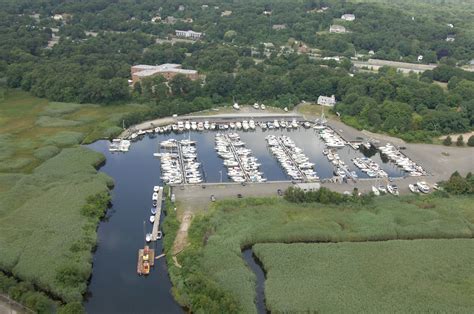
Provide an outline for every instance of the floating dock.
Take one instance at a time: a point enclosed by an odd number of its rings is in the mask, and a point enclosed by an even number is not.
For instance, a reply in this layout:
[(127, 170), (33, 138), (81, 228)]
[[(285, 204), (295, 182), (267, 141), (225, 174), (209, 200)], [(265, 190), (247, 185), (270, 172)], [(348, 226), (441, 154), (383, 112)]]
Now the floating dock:
[[(137, 273), (140, 275), (148, 275), (150, 271), (150, 268), (154, 266), (155, 258), (155, 253), (154, 249), (151, 249), (147, 246), (146, 245), (144, 249), (139, 249), (138, 252)], [(144, 263), (148, 263), (149, 267), (147, 271)]]
[(157, 191), (158, 195), (156, 210), (155, 219), (153, 225), (152, 233), (151, 237), (151, 241), (155, 241), (158, 240), (159, 227), (160, 223), (161, 213), (162, 209), (163, 193), (163, 187), (160, 186), (158, 192)]

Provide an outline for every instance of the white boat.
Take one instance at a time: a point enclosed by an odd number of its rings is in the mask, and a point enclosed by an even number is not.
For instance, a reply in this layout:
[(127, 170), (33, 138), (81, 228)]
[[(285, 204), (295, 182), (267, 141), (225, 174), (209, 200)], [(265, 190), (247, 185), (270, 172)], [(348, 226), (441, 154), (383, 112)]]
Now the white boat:
[(387, 184), (387, 191), (393, 195), (397, 196), (399, 195), (398, 188), (396, 185), (392, 184)]
[(423, 181), (420, 181), (416, 183), (417, 188), (423, 193), (426, 194), (430, 192), (430, 189), (427, 183)]
[(161, 239), (162, 237), (162, 233), (163, 232), (159, 231), (157, 233), (157, 239)]
[(372, 186), (372, 191), (375, 196), (379, 196), (380, 195), (380, 191), (376, 188), (378, 187)]
[(238, 110), (240, 110), (240, 107), (238, 103), (236, 101), (233, 105), (233, 109)]
[(153, 201), (158, 200), (158, 193), (154, 192), (156, 193), (153, 193), (152, 198), (152, 200), (155, 200)]
[(264, 104), (261, 104), (260, 107), (261, 110), (265, 110), (266, 108)]
[(254, 103), (253, 108), (255, 109), (259, 109), (259, 105), (256, 101), (256, 103)]
[(381, 185), (378, 187), (378, 189), (380, 192), (385, 194), (386, 192), (387, 194), (387, 190), (385, 186)]
[(153, 189), (154, 192), (158, 192), (160, 188), (159, 186), (154, 186)]
[(151, 215), (149, 219), (150, 223), (154, 223), (155, 221), (155, 216), (153, 215)]
[(412, 184), (409, 184), (409, 188), (412, 193), (418, 193), (419, 191), (416, 185)]
[(153, 236), (149, 233), (147, 233), (145, 237), (146, 242), (150, 242), (152, 237)]

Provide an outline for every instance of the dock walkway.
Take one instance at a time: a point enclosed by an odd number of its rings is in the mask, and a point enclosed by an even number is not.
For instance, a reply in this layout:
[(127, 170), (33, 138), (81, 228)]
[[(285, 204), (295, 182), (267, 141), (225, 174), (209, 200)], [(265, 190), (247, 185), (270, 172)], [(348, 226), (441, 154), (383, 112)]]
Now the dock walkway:
[(151, 236), (151, 240), (154, 241), (158, 240), (158, 235), (160, 222), (162, 209), (163, 193), (163, 187), (160, 186), (159, 190), (158, 191), (158, 195), (156, 211), (155, 218), (153, 225), (152, 235)]

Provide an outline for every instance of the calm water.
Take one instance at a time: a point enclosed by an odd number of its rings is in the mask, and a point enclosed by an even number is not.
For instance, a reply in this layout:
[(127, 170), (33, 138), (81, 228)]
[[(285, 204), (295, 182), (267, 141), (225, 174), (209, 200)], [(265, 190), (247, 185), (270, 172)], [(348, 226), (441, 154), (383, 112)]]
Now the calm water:
[[(139, 277), (136, 273), (137, 250), (144, 245), (143, 221), (146, 221), (146, 232), (151, 232), (151, 225), (148, 221), (150, 214), (152, 187), (161, 183), (160, 176), (160, 161), (152, 156), (158, 150), (160, 141), (170, 138), (190, 138), (197, 141), (198, 158), (200, 159), (207, 182), (220, 182), (222, 173), (222, 181), (228, 181), (225, 168), (215, 152), (214, 145), (215, 131), (210, 132), (160, 135), (152, 137), (146, 136), (141, 140), (133, 143), (128, 153), (109, 153), (108, 148), (108, 141), (98, 141), (88, 147), (106, 155), (106, 163), (100, 170), (114, 178), (116, 186), (112, 191), (112, 207), (108, 212), (107, 219), (100, 224), (98, 232), (98, 248), (94, 256), (93, 274), (89, 288), (89, 297), (85, 305), (88, 313), (179, 313), (183, 312), (170, 293), (171, 285), (168, 275), (164, 258), (157, 261), (149, 277)], [(238, 132), (243, 140), (262, 164), (261, 169), (268, 180), (289, 180), (277, 161), (270, 153), (266, 145), (265, 136), (269, 134), (282, 134), (290, 136), (295, 142), (316, 165), (316, 171), (321, 178), (332, 177), (333, 167), (322, 153), (325, 146), (313, 130), (300, 129), (296, 130), (274, 130), (250, 132)], [(362, 178), (367, 176), (355, 167), (350, 159), (364, 154), (349, 147), (338, 150), (340, 157)], [(403, 175), (394, 165), (382, 161), (380, 155), (377, 153), (371, 157), (392, 177)], [(156, 249), (158, 255), (162, 250), (162, 242), (158, 241)]]

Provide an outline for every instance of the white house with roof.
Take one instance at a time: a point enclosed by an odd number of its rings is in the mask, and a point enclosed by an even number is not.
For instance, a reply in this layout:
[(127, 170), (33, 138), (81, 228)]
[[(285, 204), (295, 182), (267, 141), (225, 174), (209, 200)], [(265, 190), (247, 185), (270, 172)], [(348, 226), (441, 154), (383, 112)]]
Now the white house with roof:
[(355, 19), (355, 15), (353, 14), (343, 14), (341, 17), (342, 20), (349, 21), (354, 21)]
[(197, 40), (201, 38), (203, 34), (204, 33), (197, 32), (190, 30), (175, 30), (175, 33), (177, 37), (181, 37), (183, 38)]
[(330, 97), (325, 96), (321, 95), (318, 97), (317, 104), (319, 105), (331, 107), (334, 107), (335, 103), (336, 105), (336, 100), (334, 95), (333, 95)]
[(346, 28), (344, 26), (340, 25), (331, 25), (329, 31), (331, 33), (346, 33)]

